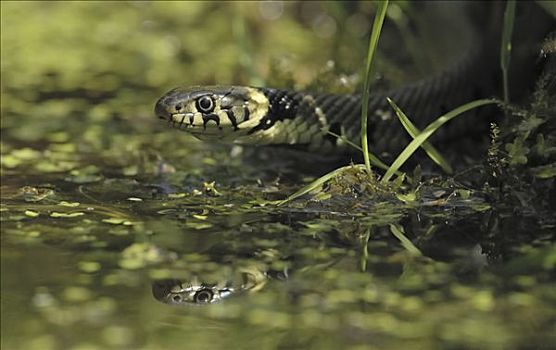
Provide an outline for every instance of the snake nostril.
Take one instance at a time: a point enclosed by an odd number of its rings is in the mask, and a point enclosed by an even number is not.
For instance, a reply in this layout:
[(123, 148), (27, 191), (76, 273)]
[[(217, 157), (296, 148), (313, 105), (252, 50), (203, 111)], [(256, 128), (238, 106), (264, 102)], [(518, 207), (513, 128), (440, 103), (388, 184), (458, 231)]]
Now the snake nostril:
[(166, 107), (161, 98), (156, 104), (155, 107), (155, 114), (158, 118), (163, 119), (167, 119), (168, 117), (168, 113), (166, 109)]
[(179, 103), (175, 105), (175, 109), (176, 111), (180, 111), (183, 107), (181, 103)]

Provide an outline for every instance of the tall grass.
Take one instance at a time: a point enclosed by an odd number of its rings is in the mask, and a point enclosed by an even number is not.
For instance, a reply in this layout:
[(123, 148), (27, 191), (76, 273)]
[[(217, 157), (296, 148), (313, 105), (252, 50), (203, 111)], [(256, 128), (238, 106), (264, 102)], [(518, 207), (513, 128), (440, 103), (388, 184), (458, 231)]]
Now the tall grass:
[(405, 234), (404, 230), (402, 226), (398, 224), (390, 224), (390, 230), (393, 235), (399, 240), (402, 245), (411, 255), (416, 256), (422, 256), (422, 254), (420, 250), (405, 236)]
[(388, 0), (383, 1), (378, 1), (378, 8), (375, 17), (370, 38), (366, 64), (366, 70), (362, 102), (361, 123), (361, 145), (363, 152), (365, 167), (370, 177), (371, 173), (370, 160), (368, 145), (367, 130), (368, 107), (368, 103), (370, 91), (370, 86), (372, 79), (372, 65), (378, 42), (382, 28), (388, 5)]
[[(394, 174), (400, 174), (399, 170), (403, 165), (419, 147), (423, 147), (431, 159), (444, 169), (447, 173), (451, 173), (452, 169), (439, 153), (427, 140), (431, 136), (444, 124), (470, 110), (485, 105), (498, 102), (492, 99), (484, 99), (472, 101), (456, 108), (433, 121), (422, 131), (418, 130), (400, 108), (388, 97), (389, 103), (405, 128), (413, 139), (398, 156), (381, 179), (381, 183), (386, 184)], [(353, 168), (365, 169), (370, 177), (372, 174), (370, 165), (371, 161), (384, 169), (385, 164), (369, 153), (367, 133), (368, 104), (372, 74), (372, 64), (389, 1), (379, 1), (377, 13), (374, 21), (370, 39), (366, 64), (366, 73), (362, 100), (361, 123), (361, 148), (364, 158), (364, 164), (352, 165), (341, 167), (315, 180), (302, 188), (284, 200), (275, 202), (281, 205), (319, 188), (326, 182), (347, 170)], [(505, 34), (509, 25), (513, 27), (513, 11), (505, 27)], [(393, 232), (396, 236), (400, 236), (399, 231), (394, 228)], [(506, 60), (506, 68), (509, 61), (509, 51)], [(348, 142), (352, 146), (359, 148), (350, 142)], [(337, 137), (341, 135), (332, 134)]]
[(394, 174), (425, 141), (438, 129), (447, 122), (460, 115), (470, 110), (484, 105), (496, 103), (496, 100), (490, 99), (482, 99), (473, 101), (456, 108), (449, 112), (441, 116), (431, 123), (411, 141), (394, 161), (381, 180), (382, 183), (389, 181)]
[(502, 36), (500, 56), (500, 65), (502, 70), (503, 80), (503, 84), (504, 102), (509, 104), (509, 90), (508, 73), (510, 62), (511, 51), (512, 51), (511, 39), (513, 31), (515, 14), (516, 2), (515, 0), (507, 0), (506, 7), (504, 17), (504, 24)]
[[(411, 121), (406, 115), (395, 103), (395, 102), (388, 97), (387, 100), (390, 105), (394, 110), (398, 118), (406, 130), (413, 139), (421, 132)], [(430, 158), (443, 169), (446, 173), (450, 174), (454, 173), (450, 165), (434, 147), (429, 142), (425, 141), (422, 145), (422, 147)]]
[[(368, 103), (370, 91), (370, 86), (372, 79), (372, 66), (378, 42), (381, 32), (388, 5), (388, 0), (377, 1), (377, 12), (375, 17), (369, 42), (368, 52), (366, 60), (366, 66), (364, 86), (362, 101), (361, 122), (361, 148), (364, 158), (364, 167), (369, 175), (372, 176), (371, 165), (370, 167), (371, 160), (380, 167), (389, 168), (377, 158), (370, 154), (368, 147), (367, 129), (368, 107)], [(288, 202), (312, 191), (318, 188), (327, 181), (337, 176), (347, 170), (353, 167), (361, 168), (361, 165), (352, 165), (339, 168), (315, 180), (294, 193), (284, 200), (275, 202), (278, 205), (282, 205)], [(352, 144), (354, 147), (358, 148), (357, 146)], [(339, 135), (333, 135), (339, 137)]]

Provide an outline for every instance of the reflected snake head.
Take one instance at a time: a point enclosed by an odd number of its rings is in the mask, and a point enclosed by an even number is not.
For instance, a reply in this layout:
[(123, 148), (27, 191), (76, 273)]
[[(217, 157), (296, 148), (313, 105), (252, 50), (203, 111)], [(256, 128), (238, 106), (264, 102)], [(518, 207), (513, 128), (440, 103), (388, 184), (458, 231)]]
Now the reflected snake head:
[(184, 284), (182, 281), (173, 279), (166, 279), (164, 280), (159, 280), (152, 283), (152, 292), (155, 299), (163, 303), (173, 305), (205, 305), (218, 302), (228, 297), (234, 293), (234, 289), (229, 287), (222, 287), (214, 285), (196, 284)]
[(152, 293), (155, 299), (163, 303), (171, 305), (205, 305), (219, 302), (233, 295), (240, 294), (246, 291), (252, 292), (261, 290), (265, 285), (268, 278), (266, 272), (255, 266), (248, 266), (239, 268), (227, 278), (217, 279), (209, 283), (195, 276), (187, 280), (173, 279), (165, 279), (157, 280), (152, 283)]

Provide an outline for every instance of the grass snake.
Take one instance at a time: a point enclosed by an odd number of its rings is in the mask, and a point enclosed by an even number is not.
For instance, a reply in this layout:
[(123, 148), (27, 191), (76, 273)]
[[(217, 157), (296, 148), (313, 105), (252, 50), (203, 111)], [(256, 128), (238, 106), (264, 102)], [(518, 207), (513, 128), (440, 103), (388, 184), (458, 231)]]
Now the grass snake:
[[(361, 94), (323, 94), (265, 87), (223, 86), (192, 86), (176, 88), (166, 93), (156, 102), (155, 114), (173, 127), (188, 132), (201, 140), (249, 145), (281, 145), (323, 154), (345, 152), (351, 149), (346, 143), (346, 139), (359, 145), (360, 132)], [(442, 114), (462, 104), (477, 98), (490, 96), (492, 92), (492, 51), (500, 48), (486, 40), (477, 26), (466, 20), (467, 26), (458, 29), (465, 32), (462, 41), (457, 44), (461, 51), (457, 53), (457, 58), (431, 76), (385, 91), (371, 91), (369, 102), (368, 132), (371, 153), (395, 156), (411, 139), (404, 130), (389, 106), (386, 97), (391, 97), (420, 129)], [(459, 135), (477, 127), (478, 118), (463, 118), (440, 129), (431, 141), (442, 143), (457, 139)], [(488, 120), (480, 123), (488, 129)], [(334, 136), (329, 131), (342, 137)]]

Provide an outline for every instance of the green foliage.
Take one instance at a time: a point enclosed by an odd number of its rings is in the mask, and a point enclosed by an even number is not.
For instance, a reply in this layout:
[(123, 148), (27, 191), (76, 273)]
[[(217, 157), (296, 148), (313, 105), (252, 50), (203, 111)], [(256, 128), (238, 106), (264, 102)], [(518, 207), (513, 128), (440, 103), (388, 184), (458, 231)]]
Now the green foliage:
[(504, 105), (508, 121), (504, 128), (493, 127), (491, 133), (491, 145), (489, 149), (487, 167), (488, 180), (485, 186), (486, 191), (497, 198), (496, 205), (500, 207), (517, 208), (526, 212), (534, 211), (540, 220), (546, 220), (553, 215), (554, 205), (552, 188), (556, 177), (556, 103), (556, 93), (553, 84), (556, 73), (549, 68), (542, 74), (537, 83), (536, 89), (528, 106)]
[(495, 178), (501, 176), (503, 170), (507, 165), (507, 160), (501, 153), (500, 129), (497, 124), (491, 122), (491, 135), (490, 133), (491, 141), (490, 146), (487, 153), (487, 162), (490, 169), (490, 175)]
[(484, 105), (496, 103), (494, 100), (486, 99), (478, 100), (467, 103), (439, 117), (428, 125), (423, 131), (412, 140), (394, 161), (389, 169), (385, 174), (381, 180), (382, 183), (389, 181), (393, 175), (430, 136), (444, 124), (454, 118), (461, 115), (467, 111)]
[(554, 101), (556, 98), (556, 94), (554, 90), (550, 91), (550, 84), (556, 76), (553, 72), (547, 71), (539, 80), (532, 100), (529, 107), (523, 108), (512, 106), (508, 108), (512, 122), (510, 126), (511, 131), (506, 137), (507, 140), (504, 146), (507, 153), (509, 164), (517, 168), (524, 165), (533, 166), (553, 164), (556, 160), (556, 137), (554, 133), (556, 121), (556, 108)]
[[(283, 205), (297, 198), (314, 191), (320, 191), (322, 186), (329, 181), (336, 178), (344, 173), (361, 171), (364, 167), (364, 165), (359, 164), (357, 165), (351, 165), (338, 168), (320, 177), (297, 191), (284, 200), (276, 202), (279, 205)], [(381, 192), (383, 193), (388, 192), (385, 187), (378, 184), (375, 178), (371, 173), (367, 180), (358, 178), (357, 181), (345, 181), (343, 186), (348, 187), (361, 181), (370, 184), (368, 187), (376, 193)]]
[(505, 148), (508, 153), (508, 157), (510, 160), (510, 165), (522, 165), (527, 164), (528, 159), (526, 158), (529, 153), (529, 148), (525, 146), (525, 141), (523, 137), (516, 137), (512, 143), (506, 143)]
[[(405, 130), (409, 133), (412, 138), (415, 138), (421, 132), (411, 121), (399, 107), (389, 98), (387, 98), (388, 102), (395, 112), (398, 118), (402, 124)], [(454, 173), (450, 165), (434, 147), (426, 140), (422, 145), (422, 147), (430, 158), (432, 160), (437, 164), (448, 174)]]
[(418, 248), (406, 237), (403, 227), (399, 225), (392, 225), (394, 224), (390, 225), (390, 230), (393, 235), (399, 240), (402, 245), (411, 255), (416, 256), (422, 256), (422, 254)]

